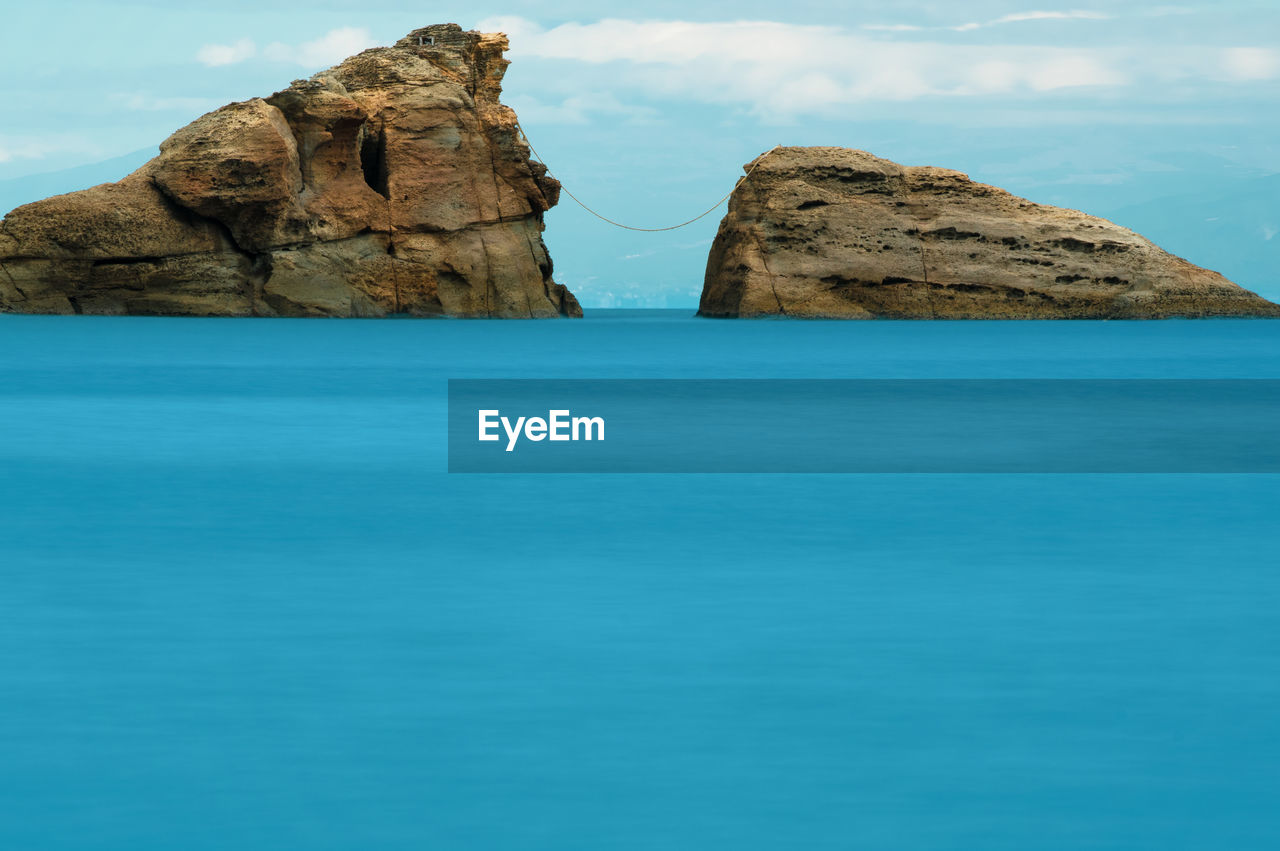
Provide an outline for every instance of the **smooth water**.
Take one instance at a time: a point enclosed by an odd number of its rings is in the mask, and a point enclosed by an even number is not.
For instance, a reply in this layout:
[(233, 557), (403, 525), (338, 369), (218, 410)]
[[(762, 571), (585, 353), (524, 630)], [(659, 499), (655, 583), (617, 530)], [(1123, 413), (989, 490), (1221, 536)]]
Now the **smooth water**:
[(866, 323), (704, 321), (682, 313), (617, 311), (574, 322), (226, 320), (2, 316), (0, 328), (0, 849), (1079, 849), (1270, 849), (1280, 846), (1280, 568), (1276, 540), (1280, 477), (1267, 475), (446, 475), (445, 379), (467, 377), (1280, 377), (1280, 323), (1262, 321)]

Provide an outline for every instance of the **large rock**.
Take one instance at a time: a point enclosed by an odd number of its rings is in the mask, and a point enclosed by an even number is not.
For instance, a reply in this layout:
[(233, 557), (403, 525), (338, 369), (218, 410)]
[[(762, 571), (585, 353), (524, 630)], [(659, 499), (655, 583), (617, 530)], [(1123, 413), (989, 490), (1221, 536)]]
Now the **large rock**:
[(707, 316), (730, 317), (786, 316), (824, 318), (1134, 318), (1280, 315), (1279, 307), (1211, 272), (1165, 252), (1137, 234), (1105, 220), (1075, 211), (1036, 204), (948, 169), (902, 166), (861, 151), (823, 147), (776, 149), (746, 167), (754, 170), (737, 186), (710, 253), (699, 312)]
[(0, 223), (0, 311), (37, 313), (311, 316), (383, 316), (388, 314), (517, 317), (580, 316), (574, 296), (552, 280), (552, 264), (541, 236), (544, 212), (558, 201), (559, 187), (540, 163), (532, 162), (511, 110), (499, 102), (507, 37), (465, 31), (453, 24), (418, 29), (392, 47), (368, 50), (268, 98), (230, 104), (181, 129), (162, 144), (159, 156), (122, 181), (19, 207)]

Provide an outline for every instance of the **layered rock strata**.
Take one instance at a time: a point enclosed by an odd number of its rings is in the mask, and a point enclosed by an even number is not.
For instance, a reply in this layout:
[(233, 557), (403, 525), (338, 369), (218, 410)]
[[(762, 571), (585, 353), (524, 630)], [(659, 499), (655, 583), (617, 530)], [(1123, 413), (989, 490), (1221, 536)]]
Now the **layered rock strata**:
[(902, 166), (861, 151), (829, 147), (776, 149), (746, 167), (750, 175), (737, 186), (710, 252), (699, 312), (707, 317), (787, 316), (821, 318), (1141, 318), (1227, 316), (1280, 316), (1280, 307), (1216, 274), (1168, 253), (1132, 231), (1082, 212), (1036, 204), (948, 169)]
[(392, 47), (368, 50), (269, 97), (231, 104), (202, 117), (165, 140), (157, 157), (121, 181), (19, 207), (0, 222), (0, 311), (35, 313), (279, 316), (385, 316), (546, 317), (582, 314), (575, 297), (552, 279), (552, 263), (541, 236), (544, 212), (557, 203), (560, 185), (530, 158), (512, 110), (500, 103), (506, 36), (467, 32), (452, 24), (417, 29)]

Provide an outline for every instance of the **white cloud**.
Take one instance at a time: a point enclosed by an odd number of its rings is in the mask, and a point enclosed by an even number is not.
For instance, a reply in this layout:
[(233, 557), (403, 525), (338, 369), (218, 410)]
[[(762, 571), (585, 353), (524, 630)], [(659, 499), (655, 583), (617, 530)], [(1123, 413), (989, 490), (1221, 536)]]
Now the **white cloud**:
[(1192, 7), (1180, 6), (1166, 6), (1164, 7), (1156, 7), (1143, 10), (1139, 13), (1144, 17), (1162, 17), (1191, 15), (1196, 14), (1198, 10)]
[(198, 50), (196, 56), (197, 60), (208, 67), (216, 67), (239, 63), (251, 58), (257, 54), (256, 44), (251, 39), (245, 38), (229, 45), (211, 44), (205, 45)]
[(344, 27), (332, 30), (317, 39), (294, 45), (281, 42), (273, 42), (265, 46), (260, 53), (256, 44), (250, 39), (246, 38), (229, 45), (211, 44), (201, 47), (196, 54), (197, 60), (209, 67), (216, 67), (239, 63), (260, 56), (271, 61), (295, 64), (317, 70), (335, 64), (348, 57), (378, 44), (367, 28)]
[[(786, 124), (808, 114), (847, 118), (858, 105), (944, 98), (1000, 97), (1023, 109), (1031, 102), (1066, 95), (1094, 97), (1141, 88), (1161, 96), (1175, 97), (1193, 87), (1280, 76), (1280, 58), (1275, 51), (1258, 48), (1223, 49), (1190, 45), (1070, 46), (959, 41), (953, 35), (883, 35), (831, 26), (797, 25), (766, 21), (700, 22), (609, 19), (544, 28), (519, 16), (483, 20), (481, 30), (507, 32), (511, 39), (511, 55), (602, 67), (598, 70), (560, 68), (540, 85), (543, 92), (556, 92), (562, 103), (532, 104), (549, 118), (563, 122), (588, 123), (594, 113), (627, 114), (625, 102), (669, 98), (738, 106), (767, 121)], [(1031, 20), (1100, 19), (1101, 13), (1079, 11), (1009, 14), (991, 23)], [(591, 104), (608, 103), (608, 110)]]
[(129, 111), (173, 111), (191, 113), (202, 112), (217, 108), (221, 103), (209, 99), (179, 96), (175, 97), (154, 96), (144, 92), (118, 92), (110, 95), (109, 100), (114, 104)]
[(613, 94), (606, 92), (591, 91), (563, 98), (559, 103), (549, 103), (534, 97), (518, 95), (510, 98), (509, 103), (518, 114), (538, 124), (589, 124), (593, 115), (608, 115), (629, 124), (638, 124), (650, 122), (656, 117), (657, 111), (650, 107), (624, 104)]
[(969, 69), (968, 74), (978, 90), (997, 94), (1007, 92), (1016, 87), (1020, 73), (1020, 67), (1014, 62), (999, 60), (987, 60), (980, 62)]
[(1106, 14), (1087, 10), (1071, 10), (1067, 11), (1037, 11), (1009, 14), (991, 21), (988, 25), (995, 25), (1031, 21), (1056, 20), (1110, 20), (1110, 16)]
[(1057, 89), (1084, 86), (1118, 86), (1128, 82), (1124, 74), (1093, 57), (1078, 55), (1052, 59), (1033, 69), (1028, 76), (1028, 82), (1035, 91), (1049, 91)]
[[(481, 30), (503, 30), (511, 37), (511, 55), (610, 65), (608, 74), (588, 74), (596, 89), (607, 78), (616, 88), (640, 89), (647, 95), (684, 96), (695, 100), (743, 105), (761, 117), (785, 122), (805, 114), (847, 114), (848, 106), (872, 101), (889, 102), (931, 97), (1037, 93), (1070, 88), (1109, 87), (1123, 84), (1129, 78), (1108, 53), (1088, 48), (1041, 47), (885, 40), (834, 27), (761, 22), (710, 22), (603, 20), (592, 24), (568, 23), (546, 30), (523, 18), (495, 18), (480, 23)], [(585, 120), (585, 110), (575, 109), (561, 117)], [(571, 87), (575, 74), (564, 75)]]
[(18, 160), (39, 160), (52, 157), (56, 158), (70, 154), (82, 156), (99, 156), (104, 152), (98, 141), (72, 134), (49, 134), (38, 136), (0, 136), (0, 163), (12, 162)]
[(984, 22), (969, 22), (957, 25), (928, 27), (908, 24), (873, 24), (861, 26), (864, 30), (888, 32), (910, 32), (926, 30), (968, 32), (998, 25), (1036, 21), (1097, 20), (1095, 21), (1110, 20), (1111, 16), (1103, 13), (1086, 10), (1069, 10), (1065, 11), (1034, 11), (1009, 14)]
[(280, 42), (274, 42), (266, 46), (263, 54), (268, 58), (276, 61), (289, 62), (318, 70), (337, 63), (350, 56), (378, 45), (367, 28), (345, 27), (332, 30), (320, 38), (297, 45), (290, 45)]
[(1229, 49), (1223, 52), (1222, 63), (1224, 71), (1232, 79), (1242, 81), (1268, 80), (1280, 76), (1280, 52), (1270, 49), (1251, 47), (1238, 47)]

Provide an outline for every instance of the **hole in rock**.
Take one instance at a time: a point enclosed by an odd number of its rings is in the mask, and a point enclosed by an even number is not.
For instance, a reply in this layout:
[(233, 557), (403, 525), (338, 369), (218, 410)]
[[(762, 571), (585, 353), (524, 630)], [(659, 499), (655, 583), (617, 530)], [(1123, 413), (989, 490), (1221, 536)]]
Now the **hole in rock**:
[(374, 131), (366, 125), (360, 144), (360, 161), (364, 179), (369, 186), (385, 198), (389, 199), (388, 174), (386, 155), (386, 138), (382, 130)]

